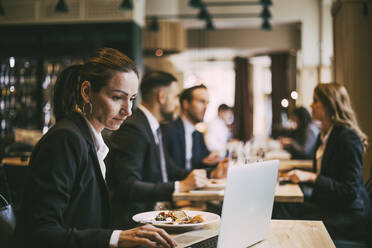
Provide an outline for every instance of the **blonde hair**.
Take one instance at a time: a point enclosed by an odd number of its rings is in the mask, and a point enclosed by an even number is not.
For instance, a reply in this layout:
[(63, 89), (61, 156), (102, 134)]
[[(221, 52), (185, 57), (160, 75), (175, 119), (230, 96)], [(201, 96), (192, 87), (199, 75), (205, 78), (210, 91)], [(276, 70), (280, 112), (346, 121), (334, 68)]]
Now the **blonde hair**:
[(326, 109), (330, 117), (333, 124), (345, 126), (351, 129), (356, 132), (360, 139), (365, 150), (368, 145), (368, 138), (366, 134), (362, 132), (358, 124), (355, 112), (352, 108), (350, 98), (345, 87), (338, 83), (332, 82), (334, 83), (322, 84), (318, 84), (314, 90), (315, 94), (322, 103)]

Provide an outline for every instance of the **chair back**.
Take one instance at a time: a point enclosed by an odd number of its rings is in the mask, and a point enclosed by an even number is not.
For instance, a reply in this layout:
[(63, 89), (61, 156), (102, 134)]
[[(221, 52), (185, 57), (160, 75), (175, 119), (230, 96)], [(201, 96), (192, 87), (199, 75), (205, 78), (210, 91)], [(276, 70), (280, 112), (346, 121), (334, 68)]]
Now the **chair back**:
[(1, 193), (0, 195), (0, 246), (3, 247), (7, 247), (10, 239), (13, 234), (14, 230), (15, 230), (16, 220), (12, 207)]
[(365, 185), (367, 190), (371, 195), (372, 191), (372, 178), (371, 176)]

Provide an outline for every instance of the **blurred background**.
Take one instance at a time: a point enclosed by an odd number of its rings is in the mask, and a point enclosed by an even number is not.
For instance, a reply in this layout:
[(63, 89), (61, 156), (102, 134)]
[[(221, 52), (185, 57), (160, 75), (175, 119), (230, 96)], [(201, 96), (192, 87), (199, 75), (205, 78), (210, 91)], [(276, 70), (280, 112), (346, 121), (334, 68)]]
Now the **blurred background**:
[[(59, 71), (69, 64), (79, 62), (88, 54), (100, 47), (112, 47), (121, 50), (136, 62), (142, 75), (147, 70), (163, 70), (173, 73), (185, 88), (202, 83), (209, 87), (210, 101), (204, 122), (208, 122), (216, 118), (218, 106), (223, 103), (234, 107), (234, 137), (246, 141), (256, 137), (277, 137), (282, 130), (290, 127), (289, 114), (296, 106), (303, 106), (310, 110), (313, 89), (318, 83), (339, 82), (344, 84), (350, 94), (362, 129), (372, 138), (372, 118), (369, 95), (372, 91), (370, 69), (372, 65), (372, 2), (368, 0), (353, 1), (341, 0), (236, 0), (146, 0), (0, 0), (0, 130), (1, 134), (0, 158), (9, 153), (9, 146), (19, 141), (32, 144), (53, 125), (52, 100), (53, 86)], [(370, 147), (365, 156), (364, 175), (366, 179), (371, 176), (372, 151)], [(29, 136), (24, 130), (34, 132)]]

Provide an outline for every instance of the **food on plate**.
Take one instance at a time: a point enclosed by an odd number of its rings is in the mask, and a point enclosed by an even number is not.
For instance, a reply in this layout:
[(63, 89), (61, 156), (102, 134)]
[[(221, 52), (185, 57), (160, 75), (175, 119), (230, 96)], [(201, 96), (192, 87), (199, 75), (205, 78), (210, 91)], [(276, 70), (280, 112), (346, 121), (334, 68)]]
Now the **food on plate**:
[(167, 224), (195, 224), (205, 222), (206, 220), (204, 216), (200, 214), (193, 217), (188, 216), (185, 212), (180, 210), (174, 210), (176, 211), (169, 210), (171, 211), (165, 212), (163, 211), (158, 213), (156, 217), (155, 218), (156, 221), (163, 221)]
[(201, 214), (200, 214), (198, 215), (197, 215), (192, 218), (191, 217), (190, 223), (194, 224), (198, 223), (202, 223), (206, 221), (205, 217)]

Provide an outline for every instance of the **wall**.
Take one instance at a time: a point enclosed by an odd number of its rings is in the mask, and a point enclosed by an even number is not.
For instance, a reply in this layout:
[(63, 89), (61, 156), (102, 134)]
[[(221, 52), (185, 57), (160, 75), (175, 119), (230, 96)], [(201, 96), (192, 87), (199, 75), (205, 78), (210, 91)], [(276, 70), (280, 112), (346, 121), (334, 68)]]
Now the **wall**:
[(66, 24), (59, 23), (57, 24), (38, 24), (32, 25), (28, 24), (20, 25), (0, 25), (0, 32), (2, 36), (0, 40), (0, 57), (8, 56), (33, 57), (70, 56), (76, 56), (81, 57), (89, 54), (99, 48), (104, 47), (110, 47), (118, 49), (125, 53), (139, 64), (142, 64), (142, 35), (141, 28), (136, 24), (132, 22), (118, 22), (116, 23), (88, 23)]
[(297, 25), (283, 25), (275, 28), (269, 32), (255, 28), (233, 29), (218, 29), (212, 32), (192, 29), (188, 31), (187, 35), (188, 39), (188, 48), (222, 48), (251, 49), (268, 49), (276, 51), (279, 50), (288, 50), (293, 49), (297, 50), (301, 48), (301, 33)]
[(65, 0), (68, 9), (68, 13), (55, 13), (55, 8), (57, 4), (58, 0), (16, 0), (2, 0), (2, 5), (4, 9), (5, 15), (0, 17), (0, 24), (9, 25), (7, 24), (42, 23), (66, 23), (99, 22), (127, 22), (132, 21), (140, 26), (144, 26), (145, 4), (145, 0), (133, 0), (133, 10), (124, 10), (120, 9), (121, 0)]
[[(371, 103), (372, 81), (371, 73), (372, 63), (372, 3), (368, 2), (368, 15), (363, 15), (364, 10), (363, 1), (340, 1), (335, 5), (334, 18), (334, 29), (335, 65), (335, 73), (336, 81), (344, 84), (349, 92), (355, 112), (356, 112), (361, 128), (369, 137), (369, 143), (371, 143), (372, 135), (372, 124)], [(365, 179), (369, 178), (372, 174), (372, 149), (370, 144), (364, 158), (364, 175)]]
[(319, 78), (320, 82), (325, 83), (333, 81), (332, 65), (333, 63), (333, 24), (331, 12), (332, 2), (331, 0), (322, 0), (322, 3), (320, 5), (320, 52), (321, 57), (320, 58), (320, 67), (319, 74), (320, 72)]

